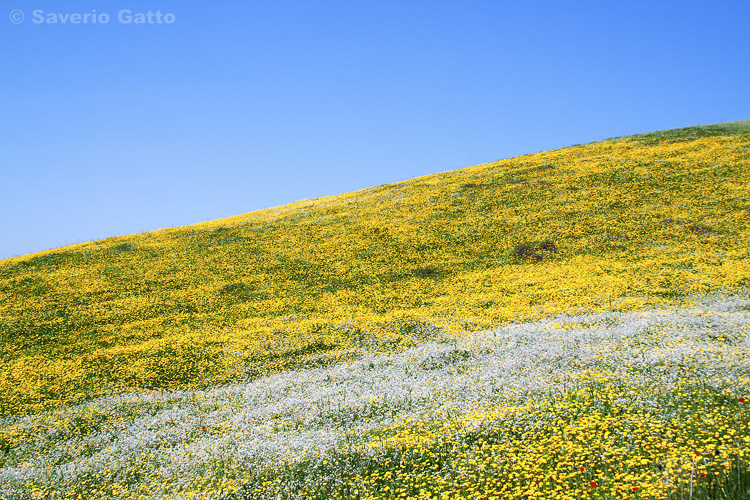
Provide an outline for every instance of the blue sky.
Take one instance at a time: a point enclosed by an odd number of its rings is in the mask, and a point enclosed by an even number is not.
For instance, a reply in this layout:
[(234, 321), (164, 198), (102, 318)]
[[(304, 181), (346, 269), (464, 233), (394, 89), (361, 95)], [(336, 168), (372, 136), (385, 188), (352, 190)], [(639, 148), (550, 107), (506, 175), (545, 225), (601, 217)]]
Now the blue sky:
[[(65, 1), (1, 0), (0, 27), (0, 259), (100, 238), (199, 222), (520, 155), (632, 133), (750, 118), (750, 30), (750, 2), (630, 1), (584, 2), (562, 1), (231, 1), (151, 0)], [(162, 24), (121, 23), (119, 12), (162, 14)], [(47, 23), (75, 13), (110, 16), (108, 23)]]

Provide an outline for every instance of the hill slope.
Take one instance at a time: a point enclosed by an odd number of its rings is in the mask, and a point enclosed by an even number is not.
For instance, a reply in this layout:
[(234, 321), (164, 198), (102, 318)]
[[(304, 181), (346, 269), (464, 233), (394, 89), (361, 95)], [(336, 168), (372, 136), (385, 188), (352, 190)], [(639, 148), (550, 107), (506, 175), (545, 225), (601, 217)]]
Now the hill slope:
[(750, 121), (640, 135), (529, 155), (199, 224), (91, 242), (0, 261), (0, 333), (2, 340), (0, 414), (22, 413), (120, 390), (218, 384), (301, 366), (321, 365), (357, 357), (363, 350), (404, 348), (448, 332), (477, 330), (562, 312), (635, 308), (688, 294), (735, 289), (750, 286)]
[(253, 499), (530, 498), (750, 499), (750, 412), (750, 121), (637, 135), (540, 153), (200, 224), (82, 244), (0, 261), (0, 499)]

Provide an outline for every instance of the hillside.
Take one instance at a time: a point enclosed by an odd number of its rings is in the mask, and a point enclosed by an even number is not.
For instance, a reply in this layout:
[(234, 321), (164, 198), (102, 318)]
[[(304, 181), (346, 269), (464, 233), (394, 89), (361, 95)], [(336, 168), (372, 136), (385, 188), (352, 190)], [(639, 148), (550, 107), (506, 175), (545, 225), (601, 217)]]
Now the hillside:
[[(288, 352), (304, 353), (311, 363), (343, 357), (364, 344), (386, 348), (393, 343), (408, 345), (436, 330), (479, 330), (514, 320), (577, 310), (628, 309), (680, 295), (749, 286), (750, 122), (735, 122), (724, 126), (700, 127), (601, 142), (515, 158), (200, 224), (96, 241), (0, 262), (0, 329), (3, 348), (0, 408), (4, 414), (34, 409), (116, 388), (163, 387), (223, 380), (288, 368), (283, 362)], [(551, 240), (550, 250), (533, 248), (534, 243)], [(516, 256), (514, 250), (525, 244), (531, 249)]]
[[(510, 357), (508, 339), (531, 359), (580, 345), (589, 346), (571, 366), (587, 369), (569, 379), (588, 382), (559, 396), (570, 423), (586, 413), (590, 425), (609, 433), (625, 433), (622, 414), (645, 426), (656, 412), (631, 414), (618, 395), (616, 377), (593, 369), (611, 356), (630, 366), (637, 361), (623, 357), (637, 345), (654, 347), (639, 334), (609, 333), (608, 341), (594, 341), (581, 325), (637, 324), (638, 311), (662, 325), (683, 321), (665, 311), (688, 311), (697, 318), (713, 318), (689, 335), (716, 329), (716, 347), (707, 339), (677, 363), (697, 362), (703, 371), (695, 395), (750, 387), (750, 371), (746, 362), (749, 301), (742, 301), (750, 287), (750, 120), (631, 136), (528, 155), (198, 224), (85, 243), (0, 261), (0, 413), (6, 421), (0, 443), (6, 469), (60, 444), (32, 445), (31, 436), (56, 426), (57, 417), (70, 411), (74, 440), (114, 420), (85, 407), (103, 396), (123, 403), (140, 394), (184, 394), (196, 406), (200, 392), (281, 382), (286, 376), (337, 377), (339, 366), (358, 374), (364, 365), (409, 367), (415, 358), (427, 378), (432, 368), (463, 374), (466, 360), (495, 367), (487, 352)], [(476, 422), (545, 420), (543, 407), (514, 399), (533, 388), (531, 372), (541, 377), (549, 367), (523, 364), (514, 367), (513, 405), (488, 404), (478, 393), (451, 409), (440, 407), (449, 436), (463, 435)], [(420, 443), (438, 455), (458, 445), (449, 439), (439, 449), (428, 443), (437, 422), (411, 410), (399, 416), (418, 420), (413, 426), (395, 418), (372, 432), (383, 433), (370, 448), (386, 447), (389, 466), (363, 468), (361, 453), (335, 458), (353, 463), (352, 483), (367, 477), (375, 484), (404, 485), (392, 478), (384, 483), (378, 474), (392, 469)], [(198, 487), (228, 498), (254, 498), (272, 486), (240, 488), (244, 484), (277, 479), (218, 473), (210, 461)], [(602, 389), (599, 402), (616, 416), (575, 406), (591, 383)], [(748, 420), (732, 421), (723, 412), (736, 393), (717, 402), (714, 422), (746, 433)], [(304, 473), (294, 467), (319, 467), (329, 476), (340, 473), (298, 457), (273, 462), (288, 467), (287, 478)], [(705, 422), (685, 417), (684, 409), (665, 396), (660, 400), (690, 429), (700, 429)], [(149, 475), (122, 482), (123, 498), (154, 485)], [(682, 344), (684, 331), (677, 328), (659, 349)], [(466, 394), (470, 386), (445, 382), (438, 390)], [(545, 330), (552, 320), (572, 336), (559, 338)], [(183, 490), (162, 482), (157, 499)], [(523, 322), (540, 333), (536, 338), (512, 329)], [(69, 491), (90, 491), (91, 482), (76, 479)], [(637, 387), (656, 391), (664, 380), (658, 377)], [(340, 379), (342, 387), (360, 387), (364, 380)], [(719, 352), (724, 356), (707, 361), (694, 353)], [(542, 428), (536, 439), (552, 440), (553, 430)], [(221, 418), (207, 430), (223, 437)], [(726, 359), (722, 373), (712, 371), (715, 359)], [(470, 457), (498, 457), (478, 447)], [(219, 410), (236, 397), (223, 392)], [(474, 337), (481, 331), (496, 331), (495, 337)], [(710, 297), (733, 305), (720, 309)], [(487, 438), (487, 447), (508, 443)], [(119, 497), (111, 488), (102, 498)], [(106, 470), (132, 470), (122, 464)], [(483, 416), (466, 416), (473, 407)], [(37, 485), (58, 483), (46, 477)]]

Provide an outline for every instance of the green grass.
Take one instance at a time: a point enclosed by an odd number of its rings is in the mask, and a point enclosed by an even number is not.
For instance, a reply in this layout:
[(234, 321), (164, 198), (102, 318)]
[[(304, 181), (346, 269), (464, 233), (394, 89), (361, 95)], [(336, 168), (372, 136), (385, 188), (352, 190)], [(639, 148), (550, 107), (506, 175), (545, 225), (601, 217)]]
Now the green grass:
[(703, 137), (726, 136), (731, 136), (750, 133), (750, 120), (742, 120), (705, 125), (700, 125), (671, 129), (630, 136), (634, 139), (646, 144), (654, 144), (660, 141), (689, 140)]

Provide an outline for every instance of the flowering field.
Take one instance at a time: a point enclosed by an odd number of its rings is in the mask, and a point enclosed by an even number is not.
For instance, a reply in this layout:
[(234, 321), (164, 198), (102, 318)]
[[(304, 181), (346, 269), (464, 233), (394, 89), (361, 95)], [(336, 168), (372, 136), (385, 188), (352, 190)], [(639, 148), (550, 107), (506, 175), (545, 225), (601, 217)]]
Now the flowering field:
[(750, 122), (735, 122), (610, 140), (520, 157), (196, 225), (108, 239), (0, 261), (0, 498), (645, 498), (750, 498), (750, 146)]

